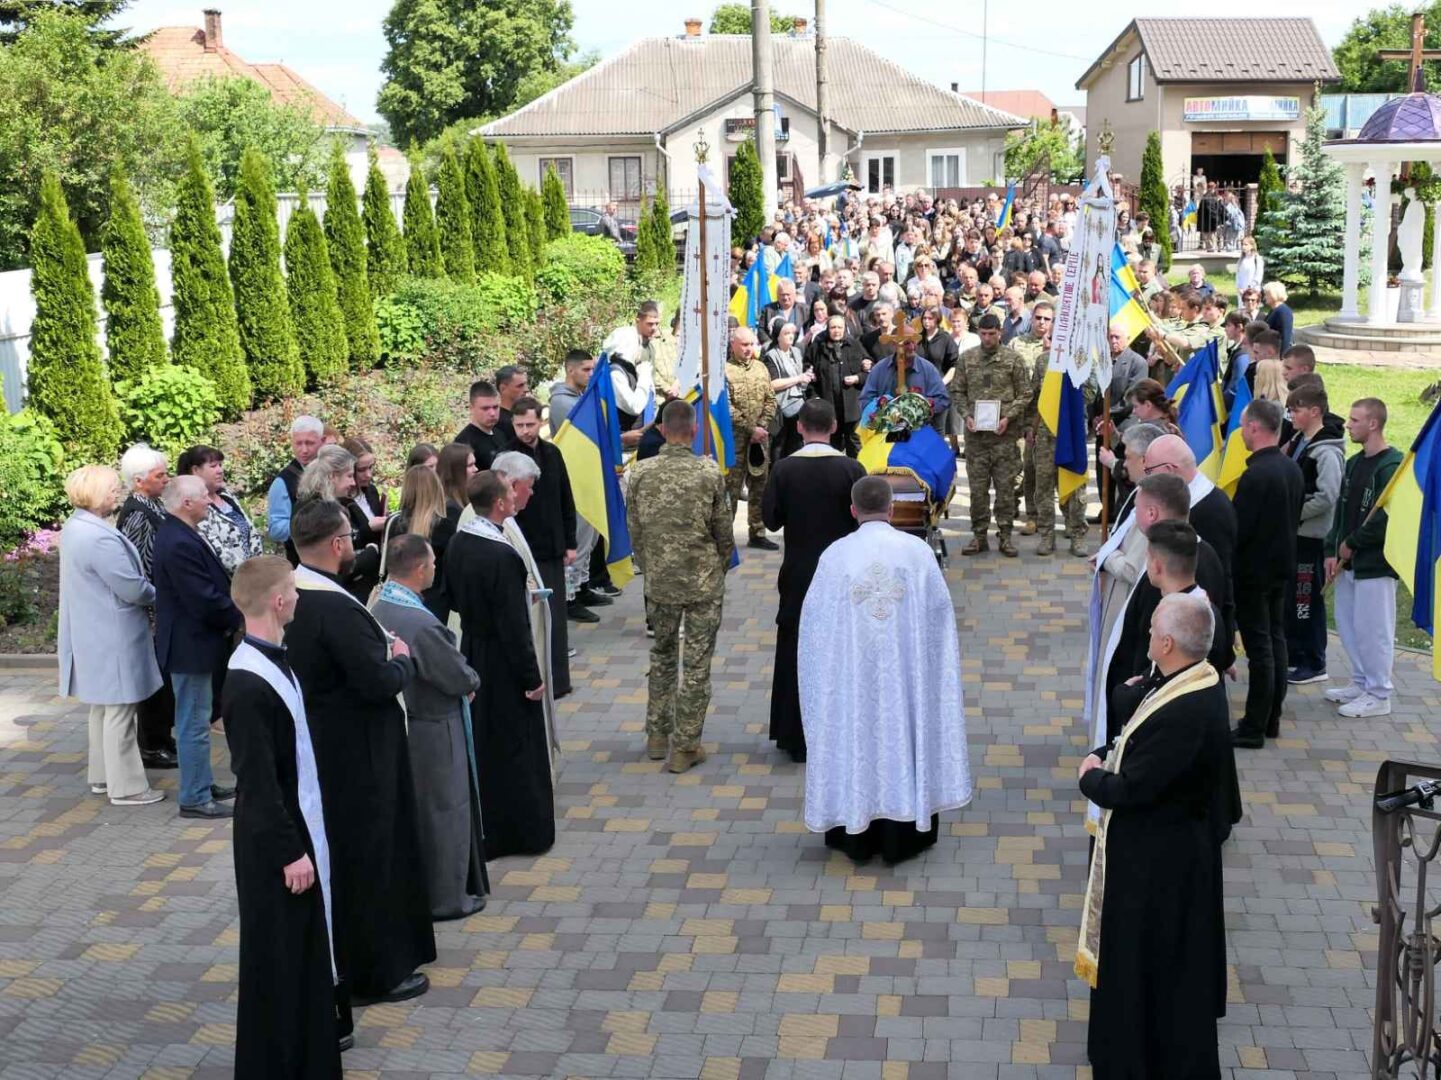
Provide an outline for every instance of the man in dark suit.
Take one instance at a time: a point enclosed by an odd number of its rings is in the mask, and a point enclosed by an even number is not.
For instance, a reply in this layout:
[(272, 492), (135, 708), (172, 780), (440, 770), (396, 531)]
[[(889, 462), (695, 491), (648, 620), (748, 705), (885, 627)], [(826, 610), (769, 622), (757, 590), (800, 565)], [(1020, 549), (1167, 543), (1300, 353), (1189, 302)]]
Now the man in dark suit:
[(230, 818), (235, 789), (215, 786), (211, 766), (211, 723), (214, 673), (227, 664), (234, 634), (245, 622), (230, 597), (230, 579), (217, 555), (195, 529), (208, 511), (208, 493), (204, 481), (194, 475), (172, 477), (161, 494), (168, 515), (156, 530), (153, 569), (156, 592), (156, 648), (158, 663), (171, 680), (175, 698), (175, 729), (180, 769), (179, 800), (181, 817)]
[(788, 278), (780, 278), (776, 284), (776, 300), (763, 308), (759, 325), (767, 346), (773, 343), (772, 329), (776, 318), (792, 325), (796, 328), (798, 340), (804, 327), (806, 313), (797, 302), (796, 286), (794, 281)]
[(1287, 687), (1287, 655), (1284, 610), (1285, 583), (1295, 573), (1297, 532), (1305, 485), (1300, 468), (1278, 446), (1283, 414), (1280, 404), (1259, 398), (1246, 407), (1241, 423), (1242, 437), (1251, 456), (1236, 488), (1234, 500), (1238, 540), (1232, 569), (1238, 624), (1248, 661), (1248, 690), (1245, 712), (1232, 737), (1237, 747), (1260, 748), (1267, 737), (1279, 736), (1279, 718)]

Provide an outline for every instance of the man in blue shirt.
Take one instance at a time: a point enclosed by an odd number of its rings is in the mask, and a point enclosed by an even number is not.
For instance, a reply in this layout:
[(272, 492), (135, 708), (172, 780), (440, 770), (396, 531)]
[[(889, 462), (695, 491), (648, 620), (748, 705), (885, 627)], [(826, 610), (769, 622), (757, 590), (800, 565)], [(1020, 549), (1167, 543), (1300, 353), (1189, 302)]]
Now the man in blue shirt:
[(287, 557), (293, 566), (298, 564), (298, 558), (290, 538), (290, 523), (297, 496), (299, 480), (304, 468), (314, 460), (322, 444), (324, 424), (314, 416), (302, 415), (292, 423), (290, 431), (292, 458), (276, 477), (268, 489), (267, 500), (267, 531), (271, 540), (284, 545)]
[[(918, 393), (931, 400), (932, 426), (940, 433), (942, 420), (950, 406), (949, 393), (938, 369), (928, 360), (916, 353), (916, 338), (912, 335), (902, 337), (900, 343), (905, 359), (907, 389)], [(894, 353), (877, 361), (872, 367), (859, 397), (859, 404), (863, 418), (872, 402), (883, 396), (890, 398), (897, 396), (897, 384)]]

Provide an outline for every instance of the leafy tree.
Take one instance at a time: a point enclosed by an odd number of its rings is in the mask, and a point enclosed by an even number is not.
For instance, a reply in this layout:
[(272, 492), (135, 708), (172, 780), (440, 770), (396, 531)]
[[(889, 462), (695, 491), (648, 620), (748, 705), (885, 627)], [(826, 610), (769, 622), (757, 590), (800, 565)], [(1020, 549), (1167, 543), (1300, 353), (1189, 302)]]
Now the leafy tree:
[(659, 184), (652, 206), (652, 227), (654, 236), (655, 264), (656, 270), (671, 274), (675, 274), (676, 260), (676, 250), (674, 240), (674, 234), (667, 197), (663, 187)]
[(282, 399), (304, 391), (305, 374), (293, 334), (281, 268), (276, 199), (267, 159), (258, 151), (250, 148), (243, 153), (237, 190), (229, 259), (230, 276), (234, 294), (240, 340), (256, 394), (262, 399)]
[(389, 49), (381, 64), (386, 77), (377, 105), (403, 146), (426, 141), (460, 118), (501, 114), (513, 107), (523, 81), (535, 71), (556, 71), (573, 49), (569, 35), (574, 19), (569, 0), (488, 0), (483, 4), (460, 0), (396, 0), (382, 24)]
[(129, 6), (131, 0), (58, 0), (4, 0), (0, 0), (0, 46), (11, 46), (36, 19), (38, 14), (58, 8), (86, 26), (92, 42), (103, 49), (131, 45), (132, 41), (125, 39), (126, 30), (101, 26)]
[(358, 210), (358, 201), (341, 143), (337, 140), (332, 145), (324, 227), (331, 263), (335, 277), (338, 301), (344, 319), (351, 367), (356, 370), (370, 370), (379, 362), (379, 339), (367, 276), (367, 260), (364, 232)]
[(1253, 231), (1259, 252), (1269, 260), (1272, 246), (1284, 244), (1286, 235), (1290, 230), (1289, 216), (1285, 211), (1286, 186), (1271, 150), (1268, 146), (1264, 151), (1261, 171), (1258, 180), (1258, 186), (1256, 219)]
[[(1381, 61), (1375, 54), (1382, 49), (1409, 50), (1411, 43), (1411, 12), (1417, 8), (1394, 4), (1387, 7), (1375, 9), (1356, 19), (1332, 52), (1341, 79), (1340, 84), (1330, 89), (1345, 93), (1405, 93), (1413, 89), (1409, 84), (1409, 63), (1401, 60)], [(1434, 0), (1420, 9), (1425, 13), (1425, 49), (1441, 48), (1441, 0)], [(1430, 64), (1422, 66), (1427, 90), (1434, 93), (1441, 88), (1441, 74)]]
[(511, 274), (531, 281), (535, 268), (531, 262), (527, 220), (522, 188), (518, 175), (510, 160), (503, 144), (497, 143), (494, 148), (494, 162), (498, 183), (501, 206), (505, 223), (507, 247)]
[(443, 264), (447, 275), (452, 281), (467, 284), (474, 280), (474, 246), (471, 229), (471, 211), (465, 195), (465, 178), (454, 151), (447, 150), (437, 177), (438, 195), (435, 211)]
[(309, 109), (299, 105), (276, 103), (267, 87), (244, 77), (209, 78), (190, 84), (177, 102), (182, 123), (198, 136), (204, 160), (220, 199), (229, 200), (237, 188), (241, 157), (246, 149), (257, 148), (272, 164), (272, 171), (279, 191), (292, 192), (317, 186), (323, 178), (327, 151), (325, 131)]
[[(717, 6), (713, 12), (708, 32), (714, 35), (750, 35), (752, 31), (752, 13), (750, 5), (739, 3), (725, 3)], [(771, 32), (776, 34), (789, 33), (794, 25), (794, 16), (782, 14), (772, 11), (770, 15)]]
[(376, 150), (373, 143), (369, 150), (369, 166), (363, 198), (363, 221), (366, 237), (366, 255), (367, 279), (372, 301), (394, 291), (401, 277), (406, 271), (406, 254), (403, 239), (391, 208), (390, 194), (384, 175), (379, 168)]
[(1339, 287), (1342, 279), (1344, 259), (1343, 245), (1345, 204), (1344, 183), (1341, 168), (1323, 153), (1325, 111), (1318, 107), (1307, 111), (1305, 136), (1301, 143), (1299, 158), (1286, 166), (1286, 180), (1298, 190), (1282, 194), (1279, 205), (1267, 213), (1267, 225), (1283, 217), (1288, 227), (1284, 235), (1271, 240), (1265, 252), (1268, 275), (1295, 282), (1304, 282), (1313, 295), (1323, 286)]
[(110, 214), (100, 234), (105, 267), (101, 297), (106, 316), (106, 338), (109, 374), (113, 380), (138, 379), (152, 368), (166, 363), (167, 355), (150, 243), (143, 226), (139, 203), (123, 171), (117, 167), (111, 178)]
[(300, 202), (288, 221), (285, 243), (286, 286), (297, 345), (310, 382), (316, 384), (328, 382), (346, 371), (350, 352), (343, 317), (338, 303), (335, 278), (323, 229), (303, 191)]
[(762, 170), (753, 141), (748, 140), (739, 144), (731, 169), (729, 188), (729, 199), (736, 212), (732, 233), (738, 243), (755, 238), (766, 223), (764, 207)]
[(436, 278), (443, 276), (443, 269), (440, 248), (430, 201), (428, 185), (419, 159), (413, 155), (404, 205), (404, 236), (409, 274), (417, 277)]
[(95, 298), (88, 274), (85, 251), (78, 228), (70, 216), (58, 176), (47, 171), (40, 184), (40, 204), (31, 237), (33, 271), (31, 285), (36, 307), (31, 334), (31, 352), (28, 369), (30, 404), (52, 422), (68, 454), (80, 461), (110, 463), (123, 434), (116, 403), (107, 379), (97, 341)]
[(1153, 225), (1154, 232), (1161, 249), (1161, 265), (1158, 269), (1163, 273), (1169, 268), (1172, 256), (1170, 227), (1170, 203), (1165, 180), (1159, 132), (1151, 131), (1148, 136), (1142, 159), (1138, 200), (1140, 212), (1146, 213)]
[(636, 247), (631, 269), (635, 277), (641, 277), (655, 269), (657, 261), (654, 244), (655, 232), (651, 224), (651, 201), (643, 194), (637, 226)]
[(547, 239), (558, 239), (571, 231), (568, 202), (563, 184), (553, 166), (548, 166), (543, 181), (544, 214)]
[(113, 167), (122, 166), (141, 194), (150, 218), (171, 205), (173, 180), (184, 160), (184, 138), (176, 117), (176, 106), (155, 67), (137, 50), (105, 48), (97, 42), (86, 19), (50, 5), (25, 5), (25, 29), (12, 44), (0, 47), (0, 228), (0, 270), (26, 265), (29, 233), (39, 205), (38, 190), (42, 174), (48, 170), (58, 175), (87, 250), (96, 250), (109, 199), (109, 177)]
[(1050, 177), (1056, 183), (1069, 183), (1084, 175), (1083, 148), (1078, 140), (1071, 137), (1068, 128), (1054, 120), (1044, 124), (1037, 122), (1024, 129), (1008, 132), (1005, 141), (1005, 166), (1007, 179), (1018, 179), (1028, 174), (1043, 154), (1049, 155)]
[(540, 193), (533, 189), (527, 187), (524, 191), (531, 266), (537, 268), (541, 265), (545, 244), (547, 240), (543, 202)]
[(474, 138), (469, 143), (466, 155), (466, 191), (472, 214), (472, 238), (475, 250), (475, 265), (479, 272), (509, 273), (510, 265), (499, 184), (491, 153), (481, 138)]
[(224, 415), (231, 418), (250, 406), (254, 392), (239, 339), (235, 305), (214, 213), (215, 198), (198, 147), (192, 139), (186, 170), (179, 183), (176, 213), (169, 232), (175, 320), (171, 349), (174, 362), (204, 373), (214, 380)]

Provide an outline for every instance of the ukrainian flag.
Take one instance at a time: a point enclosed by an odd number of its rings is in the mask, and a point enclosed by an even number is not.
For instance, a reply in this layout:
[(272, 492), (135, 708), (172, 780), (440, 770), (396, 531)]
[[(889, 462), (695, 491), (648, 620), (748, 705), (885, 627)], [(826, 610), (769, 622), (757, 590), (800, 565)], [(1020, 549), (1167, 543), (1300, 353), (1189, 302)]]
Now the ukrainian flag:
[(1084, 392), (1073, 384), (1058, 359), (1053, 355), (1044, 376), (1038, 402), (1040, 417), (1055, 438), (1055, 457), (1058, 497), (1063, 504), (1079, 489), (1084, 494), (1088, 465)]
[(693, 405), (697, 412), (697, 431), (692, 448), (697, 456), (710, 456), (716, 460), (723, 475), (736, 465), (728, 387), (723, 375), (713, 375), (721, 384), (719, 393), (709, 405), (709, 417), (711, 433), (711, 451), (708, 455), (703, 452), (702, 432), (699, 425), (700, 413), (699, 401), (700, 389), (698, 384), (686, 395), (685, 400)]
[(776, 299), (777, 287), (781, 279), (794, 279), (794, 272), (791, 253), (788, 249), (777, 264), (774, 273), (770, 275), (767, 283), (769, 299), (768, 303)]
[(742, 325), (753, 328), (759, 323), (762, 309), (769, 300), (764, 298), (768, 295), (767, 276), (764, 269), (764, 260), (762, 251), (750, 268), (746, 271), (731, 298), (728, 311)]
[(618, 416), (611, 379), (609, 358), (603, 354), (599, 359), (586, 389), (554, 436), (553, 443), (561, 451), (569, 478), (577, 512), (603, 539), (612, 582), (620, 588), (633, 577), (632, 551), (619, 477), (621, 461)]
[(1214, 482), (1219, 474), (1223, 447), (1221, 428), (1224, 412), (1220, 397), (1218, 348), (1216, 340), (1196, 351), (1180, 370), (1167, 388), (1167, 395), (1178, 401), (1178, 423), (1182, 436), (1193, 452), (1201, 472)]
[(907, 440), (891, 442), (879, 435), (869, 440), (860, 450), (857, 461), (871, 474), (883, 474), (900, 470), (908, 471), (927, 487), (932, 501), (944, 502), (951, 492), (956, 473), (955, 455), (944, 438), (928, 425), (911, 431)]
[(1183, 229), (1195, 229), (1197, 222), (1197, 206), (1193, 199), (1189, 199), (1181, 214), (1181, 225)]
[(1012, 222), (1015, 192), (1015, 184), (1009, 184), (1007, 190), (1007, 194), (998, 218), (996, 227), (998, 231), (1007, 228)]
[(1246, 468), (1251, 451), (1246, 448), (1240, 429), (1243, 412), (1253, 399), (1252, 391), (1245, 377), (1238, 377), (1236, 393), (1228, 420), (1222, 461), (1216, 483), (1229, 496), (1234, 498), (1237, 483)]
[(1151, 325), (1149, 314), (1139, 299), (1140, 287), (1126, 259), (1124, 249), (1117, 242), (1113, 247), (1110, 298), (1110, 326), (1120, 332), (1128, 342), (1132, 341)]
[(1404, 459), (1375, 505), (1379, 511), (1384, 508), (1388, 516), (1384, 552), (1388, 562), (1412, 594), (1414, 601), (1411, 617), (1416, 626), (1433, 637), (1433, 677), (1441, 682), (1441, 643), (1436, 634), (1437, 601), (1441, 594), (1441, 404), (1430, 415)]

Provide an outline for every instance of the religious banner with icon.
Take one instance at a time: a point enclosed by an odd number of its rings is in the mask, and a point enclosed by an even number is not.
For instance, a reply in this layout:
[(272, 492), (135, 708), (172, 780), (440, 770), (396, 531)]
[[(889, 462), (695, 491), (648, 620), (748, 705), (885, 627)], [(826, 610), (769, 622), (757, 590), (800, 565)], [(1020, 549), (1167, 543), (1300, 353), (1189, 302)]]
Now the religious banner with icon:
[(724, 382), (724, 372), (729, 339), (730, 255), (730, 224), (734, 211), (725, 197), (724, 188), (707, 166), (699, 168), (700, 186), (706, 197), (706, 224), (704, 250), (701, 241), (699, 200), (687, 208), (686, 253), (681, 298), (677, 374), (677, 380), (684, 394), (698, 385), (701, 378), (701, 319), (703, 314), (700, 275), (706, 273), (706, 299), (704, 314), (707, 321), (709, 396), (712, 403), (719, 399)]
[(1096, 163), (1094, 178), (1082, 193), (1079, 218), (1057, 299), (1051, 346), (1052, 363), (1063, 368), (1073, 385), (1080, 388), (1094, 373), (1101, 387), (1110, 386), (1111, 360), (1109, 345), (1111, 255), (1115, 242), (1116, 216), (1113, 194), (1108, 178), (1109, 158), (1102, 155)]

